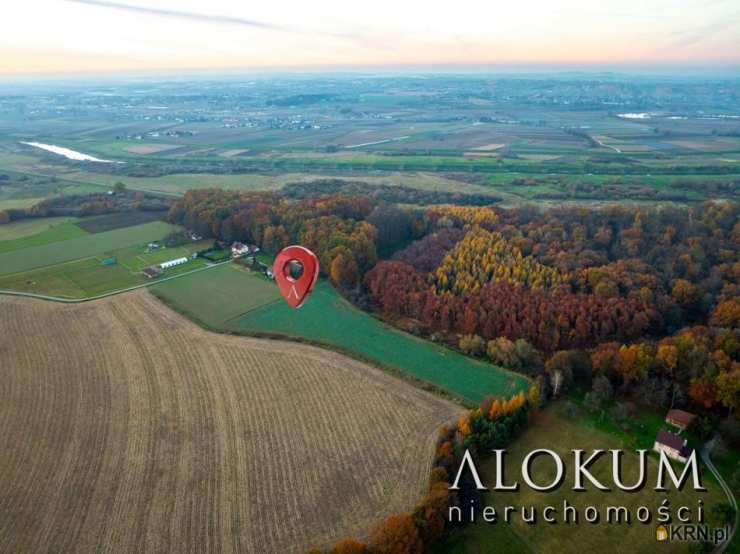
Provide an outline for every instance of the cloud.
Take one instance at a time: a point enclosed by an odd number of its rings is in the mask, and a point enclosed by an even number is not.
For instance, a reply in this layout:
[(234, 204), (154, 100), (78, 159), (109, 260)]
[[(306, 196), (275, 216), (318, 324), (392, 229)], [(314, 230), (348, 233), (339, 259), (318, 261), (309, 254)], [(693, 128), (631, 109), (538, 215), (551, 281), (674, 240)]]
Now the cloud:
[(269, 30), (286, 31), (290, 32), (293, 29), (270, 23), (237, 17), (198, 13), (183, 11), (154, 8), (150, 7), (126, 4), (108, 0), (64, 0), (68, 2), (136, 13), (189, 20), (205, 23), (236, 25)]
[(681, 49), (691, 47), (707, 40), (715, 39), (720, 36), (731, 30), (738, 25), (737, 20), (732, 16), (721, 20), (717, 20), (707, 24), (688, 30), (677, 31), (672, 34), (672, 39), (664, 47), (668, 49)]

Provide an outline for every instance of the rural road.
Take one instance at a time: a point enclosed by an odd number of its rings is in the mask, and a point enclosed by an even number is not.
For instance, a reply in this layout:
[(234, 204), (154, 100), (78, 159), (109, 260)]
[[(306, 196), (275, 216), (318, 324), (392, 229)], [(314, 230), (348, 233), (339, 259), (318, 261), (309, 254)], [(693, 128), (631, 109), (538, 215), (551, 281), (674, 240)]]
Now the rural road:
[(621, 154), (622, 152), (619, 148), (606, 144), (597, 138), (593, 136), (590, 137), (601, 146), (605, 148), (611, 149), (616, 152)]
[(734, 509), (735, 513), (735, 519), (731, 527), (728, 540), (717, 546), (714, 552), (718, 554), (724, 553), (732, 541), (738, 527), (738, 505), (733, 493), (711, 460), (710, 454), (718, 438), (716, 434), (712, 439), (705, 444), (701, 451), (701, 458), (716, 478), (728, 498), (729, 502)]
[(231, 263), (231, 259), (226, 261), (218, 263), (210, 264), (204, 267), (196, 269), (176, 275), (154, 280), (151, 282), (112, 291), (99, 295), (91, 297), (79, 298), (70, 298), (53, 296), (34, 293), (6, 290), (0, 289), (0, 295), (16, 296), (40, 299), (64, 303), (79, 303), (92, 301), (131, 291), (161, 283), (211, 269), (226, 264)]

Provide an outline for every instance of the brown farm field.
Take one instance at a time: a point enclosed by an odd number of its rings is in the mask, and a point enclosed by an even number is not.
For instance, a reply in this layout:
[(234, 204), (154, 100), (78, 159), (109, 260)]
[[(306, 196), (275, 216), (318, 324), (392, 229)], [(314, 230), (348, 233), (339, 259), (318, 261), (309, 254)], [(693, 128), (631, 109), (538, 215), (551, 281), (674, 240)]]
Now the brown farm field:
[(88, 303), (67, 305), (0, 296), (0, 425), (6, 445), (0, 457), (0, 552), (302, 552), (311, 547), (324, 547), (347, 535), (364, 536), (375, 521), (390, 513), (410, 509), (425, 489), (439, 425), (461, 413), (460, 407), (415, 388), (379, 370), (338, 354), (305, 345), (208, 333), (168, 309), (147, 292), (139, 291)]

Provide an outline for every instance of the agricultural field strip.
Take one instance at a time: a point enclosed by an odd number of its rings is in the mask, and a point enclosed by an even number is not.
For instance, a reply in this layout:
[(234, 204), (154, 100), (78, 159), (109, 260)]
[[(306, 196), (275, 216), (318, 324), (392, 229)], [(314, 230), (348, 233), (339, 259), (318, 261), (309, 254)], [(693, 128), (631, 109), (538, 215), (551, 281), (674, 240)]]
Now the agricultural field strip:
[(218, 330), (224, 330), (223, 322), (249, 310), (254, 307), (259, 307), (280, 297), (277, 287), (265, 279), (250, 272), (236, 264), (226, 263), (207, 275), (194, 275), (185, 279), (167, 283), (162, 286), (155, 286), (151, 289), (154, 294), (174, 306), (183, 313), (210, 328)]
[[(42, 230), (36, 233), (6, 240), (0, 239), (0, 253), (15, 251), (34, 247), (52, 243), (56, 243), (71, 239), (80, 237), (89, 234), (88, 232), (78, 226), (75, 221), (66, 221)], [(5, 229), (0, 225), (0, 237), (3, 237)], [(12, 223), (8, 225), (16, 225)]]
[(0, 275), (18, 273), (59, 263), (95, 256), (121, 248), (131, 246), (153, 240), (158, 240), (176, 227), (162, 222), (154, 222), (101, 233), (91, 234), (63, 241), (64, 249), (53, 243), (39, 245), (19, 251), (0, 253)]
[(0, 295), (23, 297), (46, 300), (63, 303), (80, 303), (103, 299), (112, 296), (148, 287), (214, 268), (226, 264), (231, 263), (231, 259), (226, 261), (212, 264), (168, 277), (159, 278), (156, 281), (144, 283), (130, 287), (111, 291), (99, 295), (82, 298), (70, 298), (11, 290), (0, 290)]
[(276, 287), (257, 276), (232, 266), (222, 268), (208, 275), (203, 274), (153, 287), (152, 292), (176, 310), (210, 329), (248, 335), (261, 334), (298, 340), (306, 340), (359, 357), (391, 370), (446, 391), (470, 403), (477, 403), (487, 394), (508, 397), (528, 388), (529, 382), (525, 376), (468, 357), (425, 340), (407, 334), (386, 325), (369, 314), (358, 309), (345, 300), (324, 280), (320, 281), (309, 301), (298, 311), (289, 308), (277, 295)]
[(11, 241), (38, 235), (43, 232), (66, 223), (76, 223), (80, 219), (73, 217), (66, 217), (62, 216), (58, 217), (34, 218), (17, 221), (0, 226), (0, 244)]
[(20, 436), (15, 456), (0, 474), (6, 492), (0, 500), (5, 523), (0, 523), (0, 551), (22, 551), (77, 547), (102, 552), (149, 548), (175, 553), (192, 546), (204, 551), (304, 552), (309, 546), (325, 547), (345, 535), (365, 536), (373, 522), (391, 512), (409, 509), (424, 489), (436, 440), (436, 426), (459, 415), (462, 409), (355, 360), (310, 346), (207, 333), (141, 291), (126, 296), (61, 308), (30, 300), (0, 299), (2, 324), (13, 332), (0, 351), (28, 368), (13, 374), (0, 391), (4, 403), (19, 404), (3, 422), (8, 434)]
[(304, 338), (332, 347), (355, 353), (363, 358), (396, 369), (421, 381), (432, 384), (472, 403), (477, 403), (487, 394), (508, 397), (528, 388), (530, 382), (524, 375), (475, 360), (456, 352), (390, 327), (374, 317), (356, 308), (344, 299), (326, 281), (320, 281), (309, 302), (296, 314), (282, 302), (273, 302), (254, 307), (241, 317), (230, 319), (228, 324), (222, 324), (228, 330), (240, 333), (263, 332), (280, 336)]

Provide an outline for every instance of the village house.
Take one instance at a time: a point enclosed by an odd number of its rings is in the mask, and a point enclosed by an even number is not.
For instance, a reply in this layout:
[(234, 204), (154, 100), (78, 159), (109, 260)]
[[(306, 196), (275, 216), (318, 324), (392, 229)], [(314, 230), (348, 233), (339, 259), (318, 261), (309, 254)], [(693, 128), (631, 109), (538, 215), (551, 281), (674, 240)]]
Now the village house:
[(233, 258), (238, 258), (249, 254), (249, 247), (241, 242), (234, 242), (231, 247), (231, 253)]
[(693, 450), (687, 444), (687, 440), (674, 433), (661, 429), (658, 433), (653, 448), (654, 451), (659, 452), (663, 451), (670, 458), (685, 463)]
[(678, 409), (671, 409), (667, 414), (665, 419), (666, 423), (668, 423), (684, 431), (690, 424), (696, 416), (688, 412)]
[(232, 258), (237, 258), (251, 254), (255, 254), (260, 251), (260, 248), (255, 245), (247, 245), (240, 242), (234, 242), (231, 247)]

